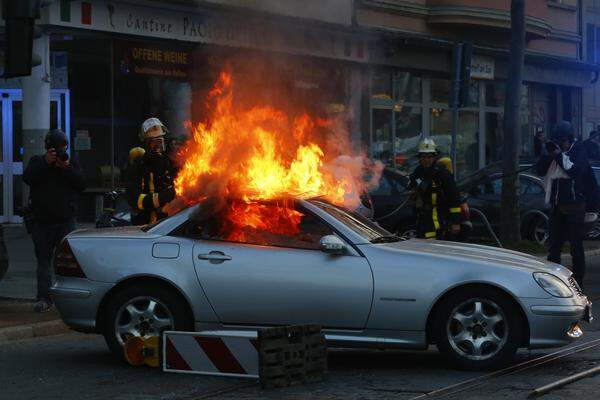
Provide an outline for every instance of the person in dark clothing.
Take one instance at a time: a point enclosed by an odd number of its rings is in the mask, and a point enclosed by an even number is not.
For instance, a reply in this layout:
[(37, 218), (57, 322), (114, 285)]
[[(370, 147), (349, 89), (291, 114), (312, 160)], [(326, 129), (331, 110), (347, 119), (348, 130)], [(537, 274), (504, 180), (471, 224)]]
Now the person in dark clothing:
[(551, 208), (548, 260), (557, 263), (561, 263), (561, 251), (565, 241), (569, 240), (571, 247), (571, 254), (573, 261), (573, 276), (582, 288), (585, 271), (585, 258), (583, 244), (585, 233), (584, 225), (586, 210), (586, 200), (590, 195), (590, 168), (586, 150), (582, 144), (575, 141), (571, 124), (566, 121), (560, 121), (553, 130), (552, 140), (546, 143), (548, 155), (541, 158), (537, 166), (539, 175), (544, 176), (544, 183), (546, 191), (546, 202)]
[(85, 180), (77, 162), (69, 157), (66, 151), (68, 142), (65, 133), (59, 130), (50, 130), (45, 137), (46, 155), (32, 156), (23, 174), (23, 180), (30, 188), (30, 198), (33, 215), (32, 237), (34, 244), (37, 261), (37, 302), (33, 310), (43, 312), (49, 310), (52, 306), (49, 291), (51, 277), (50, 264), (55, 249), (66, 235), (75, 229), (76, 205), (77, 195), (85, 189)]
[(411, 175), (409, 187), (413, 190), (416, 197), (417, 225), (417, 237), (429, 239), (447, 239), (459, 234), (462, 216), (461, 211), (461, 199), (452, 174), (445, 168), (436, 163), (437, 153), (436, 146), (432, 139), (425, 138), (419, 146), (419, 156), (420, 164)]
[(127, 172), (127, 182), (126, 193), (129, 204), (132, 210), (131, 220), (133, 225), (141, 225), (153, 223), (167, 216), (161, 209), (175, 198), (174, 182), (175, 170), (172, 162), (166, 154), (165, 139), (167, 129), (158, 118), (148, 118), (142, 125), (140, 136), (144, 146), (144, 151), (139, 151), (137, 147), (131, 151), (136, 150), (137, 157), (132, 157), (130, 166)]

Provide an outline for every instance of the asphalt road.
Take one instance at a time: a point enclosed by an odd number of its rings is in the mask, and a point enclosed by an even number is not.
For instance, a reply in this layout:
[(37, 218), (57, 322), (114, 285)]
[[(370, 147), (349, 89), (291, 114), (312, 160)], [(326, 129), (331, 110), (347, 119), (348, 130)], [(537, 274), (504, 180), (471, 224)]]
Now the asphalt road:
[[(123, 400), (153, 399), (170, 400), (217, 399), (349, 399), (412, 399), (438, 389), (473, 378), (484, 376), (485, 372), (469, 372), (453, 370), (434, 349), (423, 352), (333, 350), (329, 356), (329, 376), (325, 382), (280, 389), (262, 390), (254, 381), (226, 378), (170, 374), (146, 367), (131, 367), (114, 360), (100, 336), (71, 333), (65, 335), (16, 341), (0, 344), (0, 400), (43, 399), (100, 399)], [(530, 390), (568, 375), (600, 364), (600, 346), (539, 367), (486, 381), (481, 385), (446, 398), (475, 399), (525, 399)], [(600, 386), (600, 374), (545, 396), (541, 399), (597, 399)], [(586, 285), (588, 294), (600, 302), (600, 256), (591, 260)], [(583, 326), (586, 333), (582, 341), (600, 340), (600, 317), (590, 326)], [(523, 362), (553, 352), (553, 350), (531, 352), (523, 351), (518, 354), (517, 362)]]

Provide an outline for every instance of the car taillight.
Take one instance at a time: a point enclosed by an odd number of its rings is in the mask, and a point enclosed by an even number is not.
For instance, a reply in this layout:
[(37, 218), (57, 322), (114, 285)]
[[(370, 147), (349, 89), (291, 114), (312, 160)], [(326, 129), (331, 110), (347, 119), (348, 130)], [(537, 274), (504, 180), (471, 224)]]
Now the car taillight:
[(54, 268), (56, 275), (72, 277), (78, 277), (85, 278), (86, 276), (81, 268), (74, 255), (67, 239), (64, 239), (57, 250), (56, 250), (54, 262)]

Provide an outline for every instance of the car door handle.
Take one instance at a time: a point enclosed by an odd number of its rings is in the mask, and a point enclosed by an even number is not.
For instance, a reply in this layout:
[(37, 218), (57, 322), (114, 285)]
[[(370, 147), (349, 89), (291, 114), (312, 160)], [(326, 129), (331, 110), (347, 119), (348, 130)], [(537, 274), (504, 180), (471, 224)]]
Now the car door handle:
[(232, 257), (223, 253), (224, 252), (216, 251), (211, 251), (210, 253), (204, 254), (200, 254), (198, 255), (198, 259), (203, 260), (208, 260), (212, 262), (219, 261), (223, 262), (224, 261), (232, 260)]

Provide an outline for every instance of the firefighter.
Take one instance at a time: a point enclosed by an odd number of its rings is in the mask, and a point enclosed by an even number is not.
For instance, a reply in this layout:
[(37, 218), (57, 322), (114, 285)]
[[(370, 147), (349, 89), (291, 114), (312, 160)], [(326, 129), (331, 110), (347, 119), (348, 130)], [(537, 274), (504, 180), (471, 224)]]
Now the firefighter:
[(165, 137), (169, 131), (158, 118), (150, 118), (143, 122), (140, 132), (140, 139), (143, 145), (143, 149), (138, 147), (131, 149), (129, 157), (130, 164), (127, 176), (127, 198), (132, 211), (131, 221), (133, 225), (140, 225), (153, 223), (167, 216), (162, 210), (164, 206), (175, 198), (175, 193), (173, 180), (174, 176), (174, 168), (166, 152)]
[(437, 163), (437, 151), (435, 143), (431, 138), (425, 138), (419, 145), (419, 165), (410, 177), (410, 187), (413, 191), (416, 199), (417, 223), (417, 237), (428, 239), (445, 239), (451, 235), (455, 236), (459, 234), (461, 229), (461, 199), (452, 174), (445, 168)]

